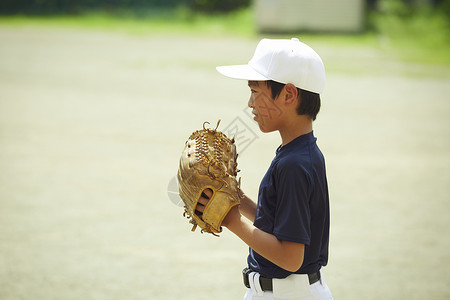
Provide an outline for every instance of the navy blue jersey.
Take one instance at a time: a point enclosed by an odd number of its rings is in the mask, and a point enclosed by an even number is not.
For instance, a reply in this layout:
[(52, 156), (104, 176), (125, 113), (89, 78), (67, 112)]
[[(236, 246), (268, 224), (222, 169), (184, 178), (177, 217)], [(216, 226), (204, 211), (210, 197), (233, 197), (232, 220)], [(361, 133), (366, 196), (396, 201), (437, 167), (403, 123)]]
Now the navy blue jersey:
[[(275, 235), (279, 240), (283, 240), (305, 244), (304, 262), (296, 274), (306, 274), (315, 272), (327, 264), (328, 258), (329, 232), (329, 200), (324, 158), (316, 143), (316, 139), (312, 131), (295, 139), (289, 143), (277, 149), (276, 155), (262, 181), (259, 189), (257, 209), (254, 225), (265, 232)], [(293, 273), (279, 267), (267, 260), (250, 248), (248, 259), (249, 268), (268, 278), (284, 278)]]

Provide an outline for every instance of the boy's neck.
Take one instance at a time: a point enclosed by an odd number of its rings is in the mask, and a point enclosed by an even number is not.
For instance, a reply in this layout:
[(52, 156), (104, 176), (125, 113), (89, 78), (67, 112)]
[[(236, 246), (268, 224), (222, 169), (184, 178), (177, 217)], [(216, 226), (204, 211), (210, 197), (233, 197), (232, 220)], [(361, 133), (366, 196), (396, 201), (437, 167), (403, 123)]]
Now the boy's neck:
[(282, 141), (283, 146), (287, 144), (296, 138), (300, 136), (308, 133), (313, 130), (313, 126), (311, 118), (302, 115), (290, 122), (287, 122), (283, 127), (279, 129), (279, 131)]

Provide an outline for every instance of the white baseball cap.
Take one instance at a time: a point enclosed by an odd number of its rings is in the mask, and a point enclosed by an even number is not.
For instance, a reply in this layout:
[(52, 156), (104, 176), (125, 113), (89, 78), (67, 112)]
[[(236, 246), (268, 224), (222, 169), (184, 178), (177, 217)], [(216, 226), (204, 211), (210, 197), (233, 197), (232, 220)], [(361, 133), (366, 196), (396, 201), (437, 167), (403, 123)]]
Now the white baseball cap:
[(241, 79), (256, 81), (262, 81), (271, 80), (285, 84), (290, 83), (299, 88), (319, 94), (323, 92), (325, 85), (325, 71), (323, 63), (319, 55), (309, 46), (301, 42), (296, 38), (290, 39), (262, 39), (259, 43), (252, 58), (247, 65), (220, 66), (216, 68), (218, 72), (230, 78)]

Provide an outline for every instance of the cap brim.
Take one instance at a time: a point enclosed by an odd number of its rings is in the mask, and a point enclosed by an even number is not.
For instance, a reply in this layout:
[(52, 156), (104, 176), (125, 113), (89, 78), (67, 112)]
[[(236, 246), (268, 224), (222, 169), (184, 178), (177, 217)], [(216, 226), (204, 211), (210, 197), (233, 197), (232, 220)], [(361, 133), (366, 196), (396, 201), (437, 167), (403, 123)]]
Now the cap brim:
[(257, 81), (263, 81), (268, 80), (270, 79), (266, 77), (257, 72), (251, 67), (248, 65), (232, 65), (230, 66), (222, 66), (216, 67), (216, 70), (223, 75), (234, 79), (252, 80)]

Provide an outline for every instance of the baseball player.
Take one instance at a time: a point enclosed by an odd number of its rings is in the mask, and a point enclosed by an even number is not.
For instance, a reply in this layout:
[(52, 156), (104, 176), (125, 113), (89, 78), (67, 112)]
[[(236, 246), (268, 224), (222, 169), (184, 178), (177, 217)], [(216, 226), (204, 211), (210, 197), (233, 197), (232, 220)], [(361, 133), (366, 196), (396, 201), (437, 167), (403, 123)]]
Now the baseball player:
[[(275, 149), (275, 155), (260, 185), (257, 202), (253, 201), (239, 189), (240, 205), (233, 206), (224, 219), (222, 224), (249, 246), (248, 265), (244, 270), (244, 283), (248, 288), (243, 300), (256, 299), (332, 299), (331, 293), (324, 280), (322, 268), (327, 265), (329, 240), (329, 199), (324, 158), (316, 143), (316, 138), (313, 133), (313, 123), (320, 109), (320, 96), (325, 86), (325, 71), (321, 58), (314, 50), (294, 37), (293, 39), (264, 39), (260, 41), (249, 64), (217, 67), (219, 73), (232, 78), (246, 80), (251, 93), (248, 104), (261, 131), (266, 132), (278, 131), (281, 138), (281, 145)], [(211, 189), (206, 189), (200, 198), (196, 210), (201, 213), (213, 195)]]

